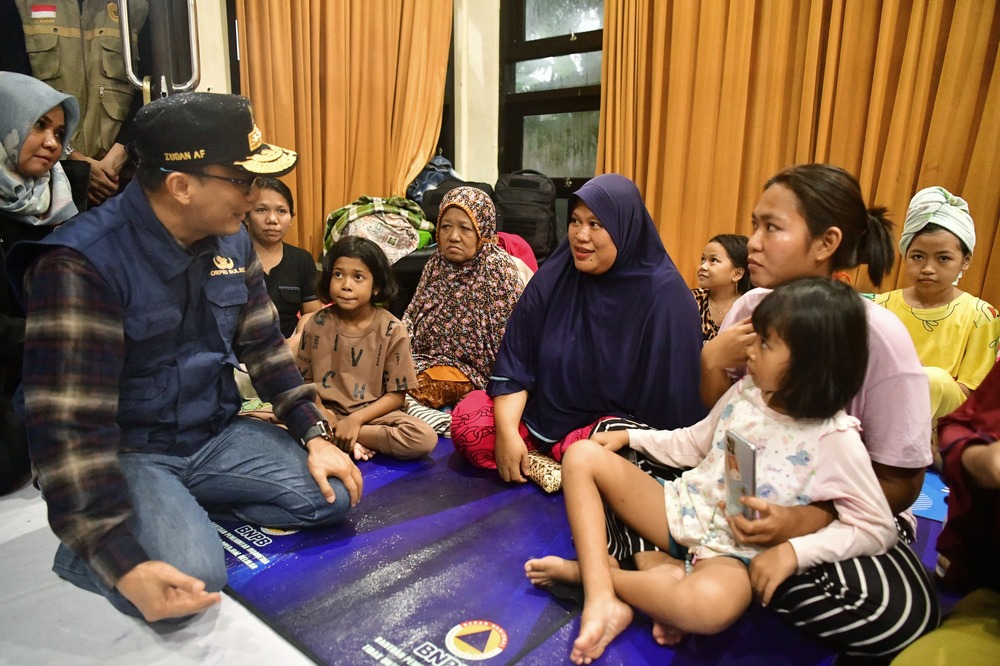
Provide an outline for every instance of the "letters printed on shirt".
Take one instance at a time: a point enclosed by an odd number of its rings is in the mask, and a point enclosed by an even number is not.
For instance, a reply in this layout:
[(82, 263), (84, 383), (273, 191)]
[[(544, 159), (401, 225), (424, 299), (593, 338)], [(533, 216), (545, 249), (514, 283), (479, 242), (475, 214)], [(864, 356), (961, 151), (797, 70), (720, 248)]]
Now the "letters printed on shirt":
[(210, 271), (210, 276), (232, 275), (245, 273), (245, 268), (243, 266), (236, 268), (232, 258), (231, 258), (218, 255), (213, 258), (213, 262), (217, 269)]

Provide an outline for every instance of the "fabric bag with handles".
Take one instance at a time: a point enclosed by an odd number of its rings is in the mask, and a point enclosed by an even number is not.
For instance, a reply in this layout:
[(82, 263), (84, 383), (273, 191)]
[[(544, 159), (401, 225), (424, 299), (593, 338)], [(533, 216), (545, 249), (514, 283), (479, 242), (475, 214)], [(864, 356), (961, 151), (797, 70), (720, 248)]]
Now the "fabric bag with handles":
[(373, 241), (383, 249), (391, 264), (427, 243), (433, 236), (434, 225), (425, 219), (417, 203), (401, 197), (384, 198), (363, 196), (351, 204), (330, 213), (327, 218), (323, 247), (324, 256), (333, 243), (347, 235), (361, 236)]

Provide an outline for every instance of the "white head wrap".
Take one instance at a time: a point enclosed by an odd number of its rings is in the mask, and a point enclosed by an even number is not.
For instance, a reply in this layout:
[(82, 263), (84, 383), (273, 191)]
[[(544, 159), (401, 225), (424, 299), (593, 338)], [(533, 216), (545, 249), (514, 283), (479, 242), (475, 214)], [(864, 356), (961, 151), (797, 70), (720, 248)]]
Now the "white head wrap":
[(914, 236), (930, 223), (937, 224), (957, 236), (971, 254), (975, 245), (975, 227), (966, 201), (950, 193), (942, 187), (930, 187), (921, 190), (914, 195), (909, 204), (899, 243), (900, 253), (905, 254)]

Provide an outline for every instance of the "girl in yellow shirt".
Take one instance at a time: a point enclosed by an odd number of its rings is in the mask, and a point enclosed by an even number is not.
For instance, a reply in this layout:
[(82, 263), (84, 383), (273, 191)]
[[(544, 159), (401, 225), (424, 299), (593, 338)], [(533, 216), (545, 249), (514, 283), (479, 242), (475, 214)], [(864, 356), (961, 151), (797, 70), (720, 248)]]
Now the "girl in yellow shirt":
[(969, 267), (975, 244), (975, 227), (966, 202), (941, 187), (929, 187), (918, 192), (910, 201), (899, 245), (910, 287), (875, 296), (875, 301), (896, 314), (908, 329), (930, 381), (933, 422), (957, 408), (980, 384), (996, 362), (1000, 323), (997, 309), (990, 304), (959, 289), (956, 285), (962, 274)]

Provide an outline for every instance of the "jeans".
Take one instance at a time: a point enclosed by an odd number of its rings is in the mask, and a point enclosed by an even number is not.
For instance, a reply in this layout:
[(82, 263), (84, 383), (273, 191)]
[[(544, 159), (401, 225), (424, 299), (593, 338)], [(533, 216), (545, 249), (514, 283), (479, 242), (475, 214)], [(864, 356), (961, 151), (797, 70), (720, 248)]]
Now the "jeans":
[[(328, 505), (307, 468), (307, 454), (285, 429), (256, 419), (239, 417), (190, 457), (134, 452), (120, 452), (119, 459), (133, 509), (132, 532), (152, 560), (161, 560), (205, 582), (207, 591), (220, 591), (227, 581), (224, 551), (207, 512), (228, 514), (256, 525), (281, 528), (294, 528), (328, 525), (343, 521), (350, 507), (350, 496), (339, 479), (329, 479), (337, 500)], [(138, 609), (115, 589), (108, 589), (82, 559), (60, 543), (52, 570), (80, 588), (102, 594), (121, 612), (141, 618)]]

